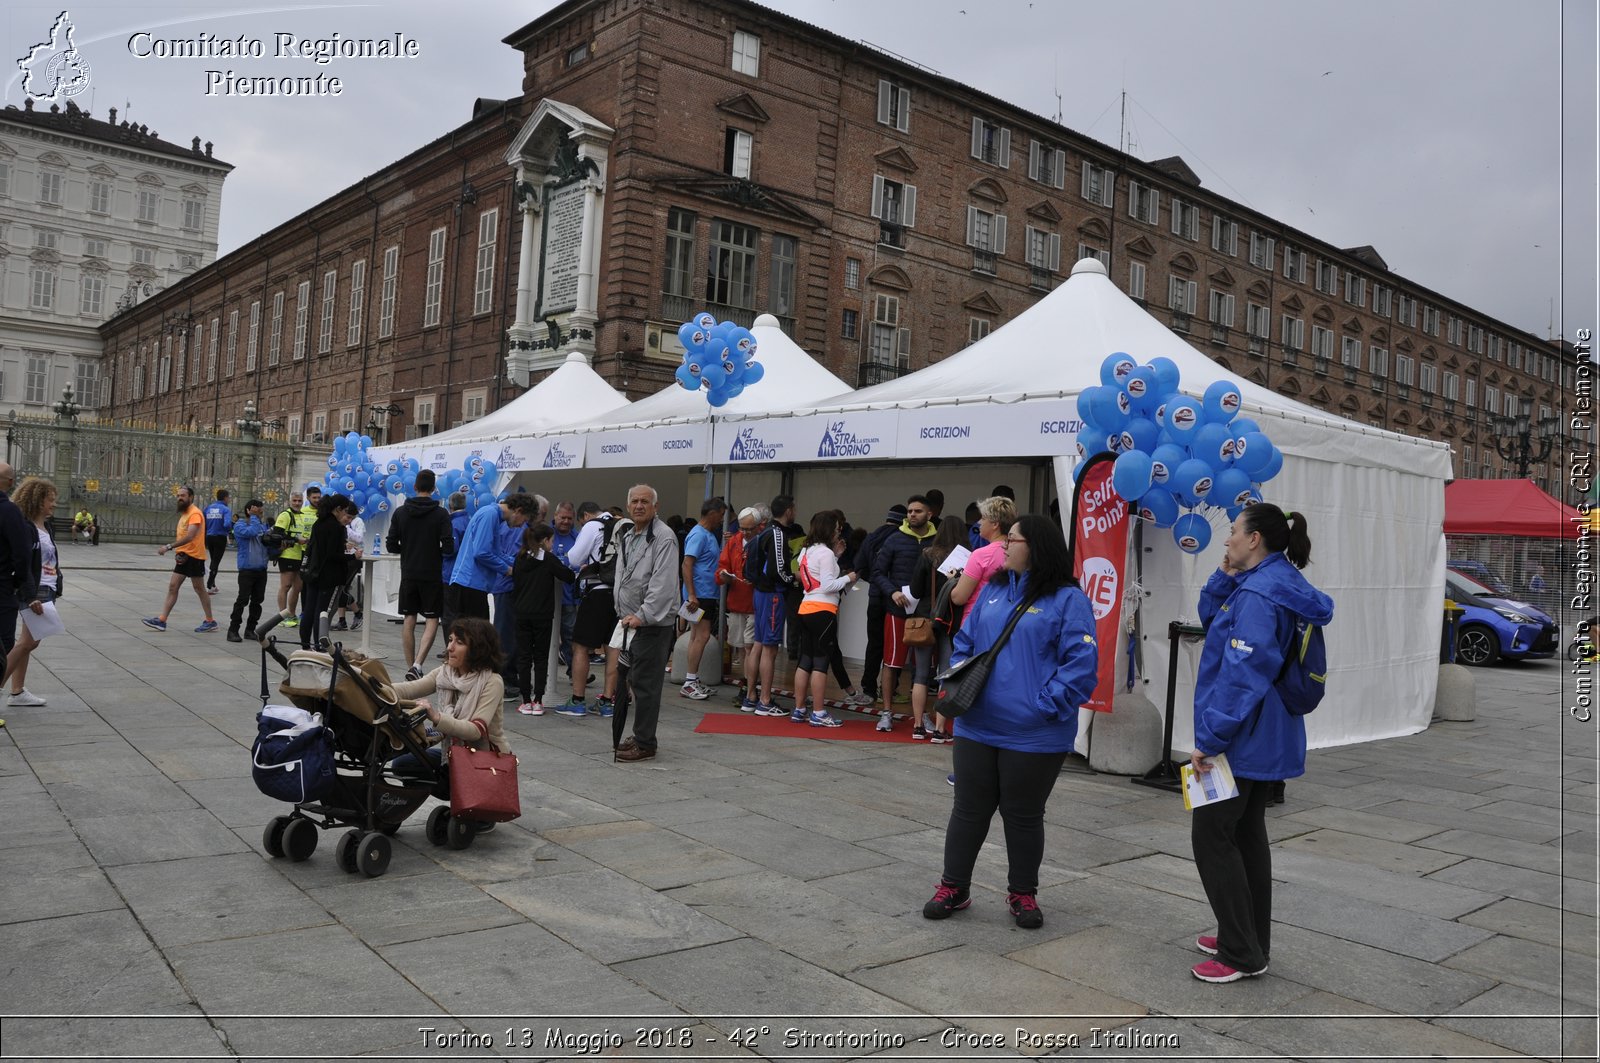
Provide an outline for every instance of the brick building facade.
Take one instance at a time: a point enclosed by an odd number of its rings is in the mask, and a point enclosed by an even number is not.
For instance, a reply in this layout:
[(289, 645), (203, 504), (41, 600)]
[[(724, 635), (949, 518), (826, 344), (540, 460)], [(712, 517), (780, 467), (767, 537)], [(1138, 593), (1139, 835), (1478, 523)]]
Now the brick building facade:
[[(612, 383), (637, 398), (671, 382), (678, 324), (699, 308), (743, 322), (767, 311), (835, 373), (861, 385), (924, 367), (1019, 314), (1063, 279), (1077, 257), (1100, 256), (1115, 282), (1229, 371), (1361, 423), (1451, 442), (1461, 476), (1500, 474), (1492, 420), (1527, 403), (1535, 420), (1562, 409), (1576, 365), (1570, 353), (1391, 273), (1374, 247), (1340, 249), (1206, 190), (1180, 158), (1145, 162), (898, 58), (742, 0), (573, 0), (505, 38), (526, 57), (522, 99), (480, 102), (472, 120), (104, 326), (116, 413), (191, 425), (228, 424), (247, 396), (284, 429), (306, 437), (374, 424), (391, 439), (452, 426), (501, 405), (575, 347)], [(222, 340), (221, 370), (175, 384), (160, 369), (170, 347), (198, 328), (208, 349)], [(583, 219), (584, 243), (558, 262), (547, 232), (559, 215)], [(1532, 475), (1560, 492), (1560, 449)], [(584, 205), (557, 209), (554, 194), (570, 184)]]

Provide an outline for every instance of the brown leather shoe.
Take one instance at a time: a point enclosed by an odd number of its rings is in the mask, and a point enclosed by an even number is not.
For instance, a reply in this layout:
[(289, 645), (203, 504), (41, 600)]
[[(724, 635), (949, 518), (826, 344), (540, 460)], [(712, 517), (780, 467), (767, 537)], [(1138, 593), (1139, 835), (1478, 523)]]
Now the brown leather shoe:
[(635, 749), (637, 746), (636, 739), (631, 735), (626, 737), (618, 744), (614, 746), (614, 752)]
[(656, 750), (642, 748), (636, 745), (620, 749), (614, 754), (614, 762), (630, 763), (653, 759), (656, 757)]

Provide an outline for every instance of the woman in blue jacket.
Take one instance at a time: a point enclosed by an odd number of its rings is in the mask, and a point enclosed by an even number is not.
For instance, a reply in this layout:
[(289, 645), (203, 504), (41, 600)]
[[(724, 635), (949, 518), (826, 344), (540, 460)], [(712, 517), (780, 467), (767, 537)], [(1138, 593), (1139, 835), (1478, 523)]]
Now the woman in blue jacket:
[(1196, 681), (1194, 704), (1195, 745), (1190, 758), (1197, 772), (1210, 770), (1207, 758), (1225, 753), (1240, 792), (1237, 797), (1193, 810), (1192, 843), (1199, 875), (1218, 923), (1217, 936), (1198, 936), (1196, 947), (1216, 958), (1194, 966), (1192, 974), (1203, 981), (1230, 982), (1267, 971), (1271, 914), (1270, 848), (1263, 819), (1273, 782), (1303, 775), (1306, 747), (1303, 718), (1288, 713), (1275, 689), (1297, 617), (1324, 626), (1333, 618), (1333, 600), (1312, 586), (1299, 570), (1309, 563), (1310, 545), (1305, 517), (1260, 501), (1246, 507), (1232, 525), (1222, 564), (1201, 592), (1200, 619), (1207, 632)]
[(923, 915), (939, 920), (969, 906), (973, 866), (997, 809), (1004, 825), (1009, 866), (1008, 901), (1017, 926), (1033, 930), (1044, 922), (1035, 898), (1044, 846), (1043, 811), (1067, 754), (1074, 749), (1078, 708), (1096, 686), (1098, 657), (1093, 609), (1073, 578), (1071, 560), (1060, 528), (1044, 516), (1022, 516), (1005, 537), (1006, 565), (976, 592), (977, 603), (954, 640), (951, 659), (955, 664), (993, 645), (1018, 607), (1026, 609), (1002, 650), (975, 706), (954, 720), (954, 804), (947, 830), (943, 876)]

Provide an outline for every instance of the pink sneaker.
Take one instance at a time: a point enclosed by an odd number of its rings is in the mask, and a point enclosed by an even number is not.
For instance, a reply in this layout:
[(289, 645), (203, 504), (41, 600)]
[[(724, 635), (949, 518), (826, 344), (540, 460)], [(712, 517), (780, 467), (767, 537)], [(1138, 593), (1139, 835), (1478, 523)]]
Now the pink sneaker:
[(1214, 983), (1226, 983), (1258, 976), (1265, 973), (1267, 969), (1265, 966), (1258, 971), (1246, 972), (1235, 969), (1216, 960), (1208, 960), (1193, 967), (1191, 973), (1199, 980)]
[(1196, 938), (1195, 945), (1199, 950), (1206, 954), (1214, 956), (1218, 954), (1217, 939), (1215, 936), (1205, 935), (1200, 935)]
[(540, 700), (537, 699), (530, 702), (525, 702), (519, 705), (517, 710), (521, 715), (540, 716), (544, 715), (545, 710)]

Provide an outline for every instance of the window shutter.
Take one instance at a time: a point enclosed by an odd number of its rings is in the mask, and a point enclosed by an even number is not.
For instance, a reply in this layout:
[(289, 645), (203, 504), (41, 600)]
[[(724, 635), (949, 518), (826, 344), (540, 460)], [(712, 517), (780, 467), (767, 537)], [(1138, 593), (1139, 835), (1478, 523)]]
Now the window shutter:
[(898, 357), (904, 361), (909, 362), (910, 354), (910, 342), (911, 330), (907, 327), (898, 329), (897, 338), (897, 349)]
[(1057, 148), (1054, 152), (1055, 163), (1053, 170), (1053, 184), (1056, 189), (1064, 189), (1064, 173), (1066, 157), (1065, 151)]
[(980, 118), (974, 117), (972, 122), (971, 145), (971, 155), (975, 158), (982, 158), (984, 121)]
[(898, 107), (896, 125), (897, 130), (904, 132), (909, 132), (909, 115), (911, 95), (908, 89), (896, 88), (892, 90), (898, 93)]
[(1039, 179), (1041, 156), (1041, 148), (1038, 140), (1030, 140), (1028, 178), (1035, 181)]
[(880, 79), (878, 89), (878, 98), (877, 121), (881, 124), (888, 124), (890, 120), (890, 98), (893, 88), (887, 80)]
[(1009, 169), (1010, 157), (1010, 142), (1011, 136), (1009, 128), (1002, 128), (999, 133), (999, 151), (998, 164), (1003, 168)]
[(1091, 177), (1093, 166), (1091, 162), (1085, 159), (1082, 166), (1081, 173), (1081, 195), (1086, 199), (1090, 197), (1091, 183)]
[(994, 254), (1001, 256), (1005, 255), (1006, 239), (1006, 216), (1001, 214), (995, 214), (993, 220), (992, 245), (991, 249)]
[(1186, 311), (1192, 314), (1194, 311), (1197, 299), (1197, 282), (1191, 280), (1186, 283)]
[(1059, 234), (1052, 233), (1049, 237), (1049, 269), (1053, 272), (1058, 272), (1060, 268), (1061, 244), (1061, 238)]
[(884, 181), (883, 177), (879, 175), (874, 175), (872, 188), (871, 213), (873, 217), (881, 219), (883, 215)]
[(908, 228), (915, 227), (916, 187), (908, 184), (903, 186), (903, 224)]
[(977, 209), (970, 204), (967, 209), (966, 242), (968, 246), (975, 246), (975, 233)]

